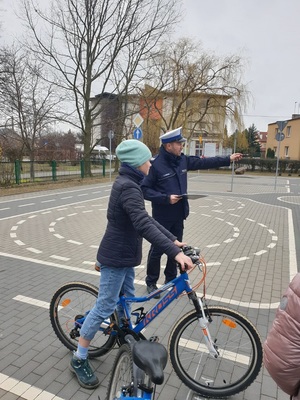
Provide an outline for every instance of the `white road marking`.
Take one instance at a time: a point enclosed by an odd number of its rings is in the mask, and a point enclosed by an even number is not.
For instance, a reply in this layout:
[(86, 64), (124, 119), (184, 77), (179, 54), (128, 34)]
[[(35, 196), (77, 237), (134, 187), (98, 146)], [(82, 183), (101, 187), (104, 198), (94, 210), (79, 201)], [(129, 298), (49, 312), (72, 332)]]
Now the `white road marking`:
[(249, 257), (239, 257), (241, 258), (232, 259), (232, 261), (237, 262), (244, 261), (250, 259)]
[(31, 247), (28, 247), (27, 250), (32, 252), (36, 254), (39, 254), (43, 252), (39, 250)]
[(0, 211), (10, 210), (10, 208), (8, 207), (6, 208), (4, 208), (0, 209)]
[(261, 250), (252, 254), (259, 256), (263, 254), (267, 253), (267, 250)]
[(292, 210), (288, 209), (288, 222), (289, 242), (289, 254), (290, 260), (289, 258), (290, 264), (289, 262), (290, 276), (290, 280), (292, 280), (295, 275), (296, 275), (298, 271), (297, 264), (296, 250), (295, 241), (295, 237), (293, 221)]
[[(232, 360), (241, 364), (248, 365), (249, 365), (250, 358), (242, 354), (232, 352), (227, 350), (223, 350), (221, 346), (218, 350), (220, 354), (220, 358), (229, 359), (227, 360)], [(193, 352), (193, 353), (198, 351), (203, 352), (208, 354), (209, 352), (207, 346), (204, 344), (194, 341), (181, 338), (179, 341), (179, 345), (182, 347), (188, 348), (194, 351)]]
[(81, 268), (64, 265), (58, 264), (50, 261), (38, 260), (32, 258), (20, 256), (18, 256), (7, 253), (0, 252), (0, 256), (2, 256), (14, 259), (31, 262), (31, 263), (44, 265), (53, 267), (61, 269), (69, 270), (71, 271), (94, 275), (98, 275), (100, 274), (96, 271), (92, 270), (85, 270)]
[(64, 239), (64, 236), (63, 236), (59, 234), (54, 234), (55, 237), (59, 239)]
[(18, 245), (23, 246), (26, 244), (20, 240), (15, 240), (14, 242)]
[(40, 202), (42, 203), (46, 203), (53, 202), (57, 199), (47, 199), (49, 200), (44, 200)]
[(32, 305), (43, 308), (48, 309), (49, 309), (49, 302), (46, 302), (42, 301), (32, 298), (26, 296), (18, 295), (14, 297), (13, 300), (20, 301), (20, 302)]
[(28, 204), (18, 205), (19, 208), (31, 206), (36, 204), (34, 203), (26, 203)]
[(55, 255), (51, 255), (50, 258), (56, 259), (62, 261), (68, 261), (71, 259), (66, 257)]
[(26, 383), (10, 377), (4, 374), (0, 373), (0, 389), (7, 391), (20, 397), (27, 400), (65, 400), (53, 394)]
[(79, 245), (83, 245), (83, 243), (81, 242), (76, 241), (72, 240), (67, 240), (68, 243)]

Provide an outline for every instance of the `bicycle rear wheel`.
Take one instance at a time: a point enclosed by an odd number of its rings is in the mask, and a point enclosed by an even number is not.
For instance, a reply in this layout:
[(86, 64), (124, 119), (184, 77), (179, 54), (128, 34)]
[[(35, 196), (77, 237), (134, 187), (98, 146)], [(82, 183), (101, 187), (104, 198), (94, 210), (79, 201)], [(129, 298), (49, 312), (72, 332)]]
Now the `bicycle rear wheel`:
[(169, 343), (169, 351), (172, 364), (178, 376), (190, 389), (203, 396), (207, 397), (220, 398), (234, 395), (244, 390), (254, 381), (262, 366), (262, 344), (258, 333), (254, 326), (247, 319), (237, 312), (221, 307), (213, 307), (208, 310), (211, 319), (208, 329), (219, 353), (219, 358), (213, 358), (209, 353), (195, 311), (189, 312), (178, 321), (171, 332)]
[[(50, 303), (50, 318), (52, 326), (59, 340), (69, 349), (73, 351), (77, 349), (78, 340), (80, 335), (80, 324), (78, 320), (83, 318), (87, 312), (91, 310), (95, 303), (98, 295), (98, 289), (96, 286), (83, 282), (70, 282), (59, 288), (54, 295)], [(92, 358), (101, 356), (107, 353), (114, 345), (116, 340), (116, 336), (110, 335), (106, 335), (100, 330), (93, 339), (89, 348), (89, 357)], [(109, 321), (114, 321), (116, 316), (112, 315)]]
[(110, 376), (106, 399), (107, 400), (117, 400), (125, 397), (129, 397), (133, 396), (134, 387), (133, 386), (134, 379), (133, 372), (133, 363), (131, 349), (129, 344), (123, 344), (119, 349), (115, 360), (112, 368), (112, 372)]

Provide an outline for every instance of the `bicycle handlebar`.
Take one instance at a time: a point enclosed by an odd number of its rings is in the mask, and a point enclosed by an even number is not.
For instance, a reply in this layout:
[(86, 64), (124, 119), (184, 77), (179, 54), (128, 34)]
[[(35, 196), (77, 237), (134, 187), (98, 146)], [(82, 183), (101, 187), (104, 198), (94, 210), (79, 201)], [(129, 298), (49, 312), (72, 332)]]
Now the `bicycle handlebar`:
[[(190, 257), (190, 258), (194, 265), (195, 264), (199, 264), (200, 262), (199, 257), (200, 259), (200, 249), (196, 247), (188, 246), (184, 246), (182, 247), (182, 251), (186, 256)], [(180, 265), (178, 262), (177, 265), (181, 273), (186, 272), (181, 270)]]

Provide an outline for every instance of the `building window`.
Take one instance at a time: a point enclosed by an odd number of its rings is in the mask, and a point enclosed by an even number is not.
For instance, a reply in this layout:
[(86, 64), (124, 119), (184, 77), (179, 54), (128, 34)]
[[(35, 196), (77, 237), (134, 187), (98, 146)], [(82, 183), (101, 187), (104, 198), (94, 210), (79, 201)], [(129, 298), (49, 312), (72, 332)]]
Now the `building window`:
[(287, 159), (289, 156), (289, 146), (285, 146), (284, 150), (284, 154)]
[(202, 140), (200, 141), (201, 140), (196, 140), (195, 143), (195, 155), (201, 157), (203, 153), (203, 149)]
[(287, 126), (286, 134), (288, 134), (285, 136), (290, 137), (291, 135), (291, 129), (292, 127), (291, 126)]

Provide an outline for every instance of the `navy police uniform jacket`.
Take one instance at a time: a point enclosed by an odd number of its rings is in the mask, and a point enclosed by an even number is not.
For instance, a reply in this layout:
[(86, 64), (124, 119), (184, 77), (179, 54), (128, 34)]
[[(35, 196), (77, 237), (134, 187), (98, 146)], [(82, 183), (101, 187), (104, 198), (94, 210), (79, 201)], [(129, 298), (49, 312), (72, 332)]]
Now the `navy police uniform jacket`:
[(181, 251), (179, 247), (174, 244), (176, 237), (167, 230), (151, 217), (145, 209), (143, 194), (141, 190), (140, 184), (144, 176), (140, 171), (125, 164), (122, 164), (118, 176), (113, 184), (109, 201), (107, 216), (108, 221), (105, 233), (103, 237), (98, 250), (97, 259), (102, 265), (113, 267), (132, 267), (140, 264), (142, 257), (142, 241), (143, 237), (154, 245), (159, 248), (170, 257), (173, 258)]
[(169, 199), (171, 194), (179, 195), (187, 193), (187, 172), (194, 170), (216, 168), (230, 165), (230, 156), (222, 157), (201, 158), (197, 156), (187, 156), (182, 153), (180, 157), (167, 152), (163, 146), (161, 146), (158, 155), (154, 158), (148, 175), (144, 179), (141, 186), (145, 199), (152, 201), (152, 216), (159, 221), (175, 221), (178, 219), (186, 219), (189, 214), (189, 206), (187, 198), (183, 198), (175, 204), (170, 204)]

